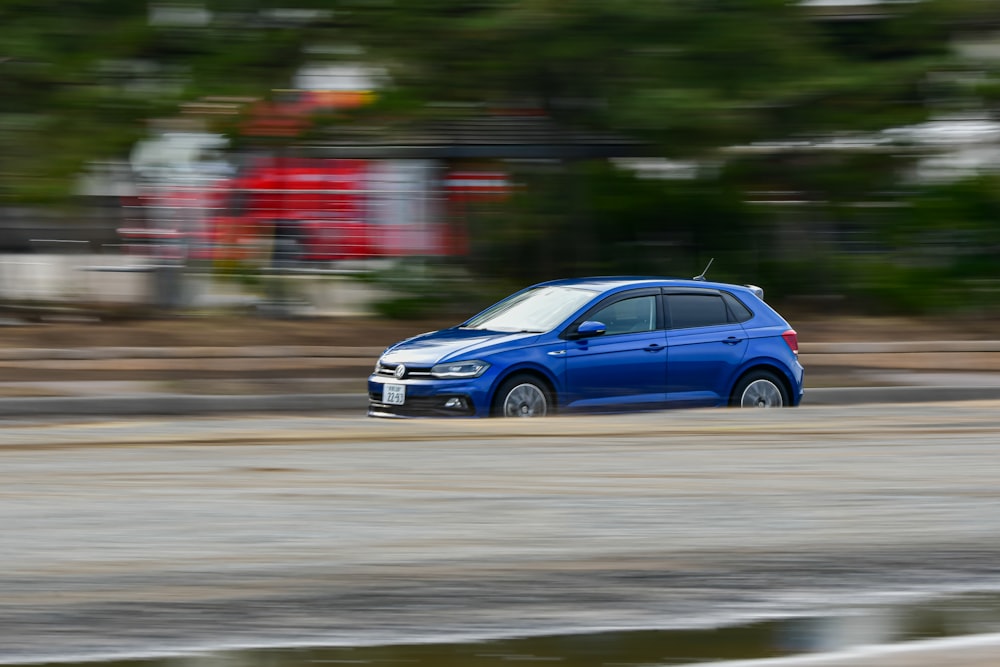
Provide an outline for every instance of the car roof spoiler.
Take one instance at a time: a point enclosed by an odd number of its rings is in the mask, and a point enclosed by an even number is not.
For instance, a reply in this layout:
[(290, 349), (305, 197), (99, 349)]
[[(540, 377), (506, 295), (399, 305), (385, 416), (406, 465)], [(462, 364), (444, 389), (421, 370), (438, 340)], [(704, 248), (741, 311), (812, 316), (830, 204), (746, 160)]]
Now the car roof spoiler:
[[(757, 296), (760, 300), (764, 301), (764, 290), (758, 286), (750, 284), (745, 284), (744, 286)], [(706, 281), (706, 274), (714, 261), (714, 257), (709, 260), (709, 261), (704, 270), (692, 279), (696, 281)]]

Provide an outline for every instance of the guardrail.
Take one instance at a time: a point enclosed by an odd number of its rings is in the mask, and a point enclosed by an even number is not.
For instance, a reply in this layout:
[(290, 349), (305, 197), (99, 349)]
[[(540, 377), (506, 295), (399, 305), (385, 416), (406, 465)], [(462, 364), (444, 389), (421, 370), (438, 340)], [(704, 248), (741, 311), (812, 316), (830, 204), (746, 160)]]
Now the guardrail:
[(158, 306), (204, 308), (263, 305), (274, 307), (278, 297), (317, 314), (344, 315), (369, 315), (374, 302), (387, 296), (386, 290), (352, 279), (371, 270), (369, 266), (301, 266), (267, 269), (257, 273), (257, 277), (281, 279), (280, 293), (266, 286), (256, 289), (234, 280), (221, 278), (205, 267), (194, 264), (188, 268), (176, 263), (111, 254), (0, 254), (0, 299), (9, 303), (29, 304), (40, 310), (39, 304), (49, 304), (53, 308), (90, 304), (129, 306)]

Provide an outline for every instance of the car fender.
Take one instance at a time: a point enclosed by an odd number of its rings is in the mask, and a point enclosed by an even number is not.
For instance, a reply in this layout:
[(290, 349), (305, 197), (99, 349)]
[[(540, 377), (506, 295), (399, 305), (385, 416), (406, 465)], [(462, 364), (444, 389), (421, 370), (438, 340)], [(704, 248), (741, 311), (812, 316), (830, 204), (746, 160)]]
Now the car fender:
[(497, 389), (508, 378), (519, 373), (528, 373), (538, 375), (545, 379), (556, 394), (555, 398), (557, 405), (559, 401), (559, 396), (563, 395), (562, 383), (550, 369), (541, 364), (529, 360), (506, 367), (502, 372), (498, 373), (491, 384), (489, 391), (489, 400), (491, 405), (495, 398)]
[(728, 390), (731, 395), (736, 384), (747, 372), (757, 369), (765, 369), (776, 373), (785, 380), (787, 389), (789, 390), (790, 398), (793, 404), (797, 404), (799, 397), (796, 389), (798, 382), (789, 369), (788, 363), (773, 356), (763, 355), (745, 359), (729, 379)]

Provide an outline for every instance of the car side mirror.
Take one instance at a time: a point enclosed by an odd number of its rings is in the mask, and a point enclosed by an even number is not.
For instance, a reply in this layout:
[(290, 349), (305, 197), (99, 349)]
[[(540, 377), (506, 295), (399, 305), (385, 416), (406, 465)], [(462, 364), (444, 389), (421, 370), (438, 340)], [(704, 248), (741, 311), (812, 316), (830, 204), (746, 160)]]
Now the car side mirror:
[(606, 326), (604, 323), (597, 321), (583, 321), (577, 328), (572, 337), (575, 339), (582, 339), (600, 336), (606, 333)]

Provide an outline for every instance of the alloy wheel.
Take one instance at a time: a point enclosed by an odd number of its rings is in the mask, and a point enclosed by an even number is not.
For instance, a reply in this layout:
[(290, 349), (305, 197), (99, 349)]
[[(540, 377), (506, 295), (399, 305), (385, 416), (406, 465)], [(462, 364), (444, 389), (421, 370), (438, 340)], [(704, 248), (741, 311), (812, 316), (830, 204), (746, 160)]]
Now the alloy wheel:
[(765, 379), (757, 379), (749, 384), (744, 390), (742, 394), (740, 403), (741, 407), (757, 407), (761, 408), (782, 407), (784, 403), (781, 390), (772, 381)]
[(503, 416), (508, 417), (541, 417), (547, 414), (547, 402), (544, 392), (534, 384), (524, 383), (515, 386), (506, 395), (503, 405)]

